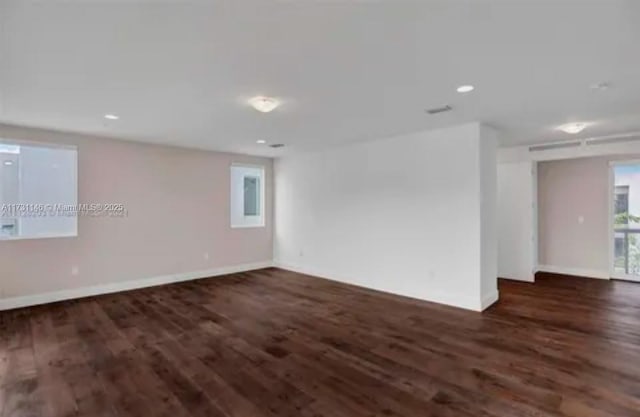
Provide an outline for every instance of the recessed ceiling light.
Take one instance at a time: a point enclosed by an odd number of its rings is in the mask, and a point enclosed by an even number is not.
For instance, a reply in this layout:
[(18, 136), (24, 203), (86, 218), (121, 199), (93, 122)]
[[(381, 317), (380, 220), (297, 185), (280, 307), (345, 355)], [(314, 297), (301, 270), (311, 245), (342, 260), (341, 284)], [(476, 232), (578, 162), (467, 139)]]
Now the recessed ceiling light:
[(583, 122), (580, 122), (576, 123), (569, 123), (558, 127), (557, 129), (569, 134), (577, 134), (583, 131), (588, 125), (588, 124)]
[(462, 93), (467, 93), (473, 91), (475, 87), (471, 85), (463, 85), (457, 88), (457, 92)]
[(265, 144), (266, 142), (266, 140), (264, 140), (261, 139), (256, 141), (258, 144)]
[(249, 104), (256, 110), (264, 113), (268, 113), (272, 111), (278, 107), (280, 103), (274, 98), (262, 96), (257, 96), (249, 99)]
[(595, 83), (591, 85), (590, 84), (590, 89), (598, 91), (605, 91), (610, 89), (611, 87), (610, 83), (606, 82), (598, 82), (600, 83)]
[(4, 165), (7, 166), (11, 166), (13, 165), (13, 161), (9, 160), (5, 160), (7, 161), (4, 161)]
[(110, 120), (118, 120), (119, 118), (120, 117), (112, 114), (107, 114), (103, 117)]

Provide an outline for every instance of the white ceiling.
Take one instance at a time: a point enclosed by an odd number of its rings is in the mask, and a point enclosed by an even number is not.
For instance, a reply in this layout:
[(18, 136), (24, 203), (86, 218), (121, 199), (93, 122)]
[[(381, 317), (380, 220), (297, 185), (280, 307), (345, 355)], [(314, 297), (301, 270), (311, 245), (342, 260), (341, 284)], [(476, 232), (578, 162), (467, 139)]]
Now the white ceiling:
[[(556, 125), (571, 121), (595, 122), (579, 137), (640, 130), (640, 0), (443, 0), (439, 1), (239, 0), (219, 1), (191, 0), (1, 0), (2, 42), (0, 52), (0, 122), (103, 135), (134, 140), (267, 155), (317, 148), (477, 120), (488, 122), (503, 131), (503, 145), (569, 139), (568, 135), (553, 130)], [(247, 106), (246, 99), (258, 94), (280, 97), (284, 104), (271, 114), (260, 114)], [(423, 109), (450, 103), (455, 111), (435, 116), (426, 115)], [(255, 143), (258, 138), (287, 145), (284, 151), (275, 151)], [(464, 96), (455, 92), (456, 86), (471, 83), (477, 90)], [(612, 84), (608, 91), (591, 91), (590, 84), (606, 81)], [(107, 121), (102, 117), (109, 112), (121, 116), (119, 121)]]

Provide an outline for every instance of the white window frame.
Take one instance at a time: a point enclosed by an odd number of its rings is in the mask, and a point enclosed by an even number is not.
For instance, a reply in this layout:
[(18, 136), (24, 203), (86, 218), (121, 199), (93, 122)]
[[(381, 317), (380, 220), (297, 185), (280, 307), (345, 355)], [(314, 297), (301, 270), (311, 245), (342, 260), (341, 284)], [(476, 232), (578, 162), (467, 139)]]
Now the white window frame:
[[(244, 164), (240, 163), (233, 163), (230, 167), (230, 224), (231, 228), (260, 228), (266, 226), (265, 204), (266, 200), (266, 178), (264, 166)], [(254, 216), (248, 216), (244, 214), (244, 180), (248, 177), (259, 177), (259, 190), (260, 194), (259, 203), (259, 214)]]
[[(74, 173), (76, 185), (73, 191), (75, 204), (78, 202), (78, 190), (79, 186), (78, 169), (79, 152), (78, 147), (74, 145), (54, 143), (20, 139), (4, 138), (0, 137), (0, 144), (5, 145), (27, 146), (40, 147), (54, 149), (64, 149), (76, 151), (76, 159), (74, 169)], [(73, 231), (66, 233), (48, 233), (50, 232), (35, 234), (11, 236), (4, 236), (0, 234), (0, 241), (9, 241), (28, 240), (41, 239), (64, 238), (75, 238), (79, 236), (78, 227), (78, 217), (75, 215), (75, 226)], [(22, 219), (17, 217), (18, 226), (18, 230), (22, 230)], [(19, 171), (19, 176), (21, 179), (21, 174)], [(19, 195), (21, 200), (20, 190)]]
[(609, 161), (608, 211), (608, 217), (609, 237), (608, 241), (609, 251), (609, 278), (640, 282), (640, 277), (635, 275), (628, 274), (621, 272), (616, 272), (614, 263), (615, 261), (615, 226), (614, 222), (615, 212), (615, 167), (629, 165), (640, 165), (640, 159), (632, 159), (628, 160), (617, 160)]

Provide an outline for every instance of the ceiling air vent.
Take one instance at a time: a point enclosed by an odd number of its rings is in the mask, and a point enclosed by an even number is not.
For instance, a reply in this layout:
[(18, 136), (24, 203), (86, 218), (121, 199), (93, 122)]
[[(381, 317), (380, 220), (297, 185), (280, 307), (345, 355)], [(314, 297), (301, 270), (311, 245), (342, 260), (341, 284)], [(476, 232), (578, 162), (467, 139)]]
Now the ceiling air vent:
[(426, 112), (431, 115), (439, 114), (440, 113), (447, 112), (452, 110), (452, 107), (449, 105), (445, 105), (445, 106), (437, 108), (427, 109)]
[(284, 144), (270, 144), (272, 145), (268, 145), (272, 148), (281, 148), (285, 146)]
[(555, 149), (572, 148), (581, 146), (581, 141), (573, 141), (571, 142), (554, 143), (548, 144), (538, 145), (529, 147), (529, 152), (537, 152)]
[(587, 145), (606, 145), (613, 144), (626, 143), (640, 141), (640, 132), (631, 133), (622, 135), (617, 135), (598, 137), (587, 139), (586, 142)]

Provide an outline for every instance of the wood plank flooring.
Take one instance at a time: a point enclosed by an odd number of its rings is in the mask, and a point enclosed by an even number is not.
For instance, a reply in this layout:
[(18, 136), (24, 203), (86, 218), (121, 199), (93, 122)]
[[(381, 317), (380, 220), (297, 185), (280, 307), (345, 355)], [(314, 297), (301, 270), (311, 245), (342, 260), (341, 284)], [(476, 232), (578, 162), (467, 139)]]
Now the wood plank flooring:
[(394, 416), (576, 416), (640, 416), (640, 284), (539, 275), (536, 285), (506, 281), (500, 283), (501, 301), (482, 314), (389, 295), (272, 268), (258, 271), (0, 313), (0, 415), (4, 417), (188, 417), (263, 417), (276, 416), (329, 417)]

